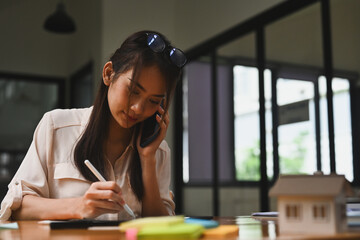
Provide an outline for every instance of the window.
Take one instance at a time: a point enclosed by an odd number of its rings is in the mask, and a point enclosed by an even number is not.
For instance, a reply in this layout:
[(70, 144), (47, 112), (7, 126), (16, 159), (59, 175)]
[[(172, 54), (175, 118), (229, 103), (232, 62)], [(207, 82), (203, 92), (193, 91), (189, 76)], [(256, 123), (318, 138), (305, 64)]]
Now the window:
[[(185, 183), (200, 184), (210, 184), (212, 177), (212, 162), (213, 156), (212, 151), (213, 147), (212, 136), (212, 126), (213, 122), (212, 111), (213, 111), (212, 102), (213, 98), (211, 88), (211, 66), (207, 61), (195, 62), (191, 63), (186, 66), (186, 76), (183, 80), (183, 109), (182, 113), (183, 125), (183, 180)], [(234, 167), (232, 138), (233, 134), (232, 127), (234, 119), (233, 118), (232, 100), (229, 93), (233, 83), (231, 74), (232, 66), (224, 64), (217, 67), (217, 82), (218, 80), (217, 88), (218, 116), (217, 123), (218, 127), (217, 142), (217, 146), (219, 153), (219, 169), (218, 167), (219, 178), (221, 182), (234, 182)]]
[(34, 131), (37, 125), (45, 112), (49, 111), (56, 108), (64, 107), (64, 79), (30, 75), (23, 75), (4, 73), (0, 73), (0, 110), (1, 114), (0, 121), (0, 193), (0, 200), (4, 197), (7, 191), (7, 186), (21, 163), (31, 143)]
[(316, 171), (315, 126), (314, 101), (314, 86), (313, 82), (307, 81), (300, 79), (289, 79), (279, 78), (277, 81), (277, 102), (279, 106), (279, 125), (278, 130), (279, 156), (280, 172), (283, 174), (300, 174), (302, 173), (311, 174)]
[(0, 139), (0, 150), (20, 151), (25, 150), (30, 146), (35, 128), (45, 112), (53, 109), (59, 106), (59, 84), (56, 82), (51, 82), (31, 81), (25, 78), (20, 79), (14, 79), (7, 77), (2, 78), (0, 74), (0, 108), (1, 112), (0, 125), (0, 131), (2, 136)]
[(210, 182), (212, 170), (211, 161), (212, 157), (211, 152), (212, 147), (211, 136), (211, 94), (210, 83), (211, 79), (210, 64), (203, 62), (196, 62), (187, 65), (186, 69), (187, 75), (183, 82), (183, 96), (184, 101), (183, 120), (183, 147), (183, 181), (186, 182), (199, 183)]
[(71, 87), (71, 97), (70, 101), (71, 105), (71, 108), (77, 108), (88, 107), (92, 105), (93, 103), (93, 76), (92, 78), (93, 70), (93, 64), (91, 61), (75, 73), (70, 77)]
[[(203, 186), (212, 186), (216, 196), (219, 186), (258, 186), (260, 190), (260, 207), (263, 212), (269, 210), (269, 201), (267, 192), (275, 177), (283, 173), (293, 174), (302, 173), (311, 174), (315, 171), (320, 170), (327, 174), (332, 170), (336, 167), (336, 172), (342, 174), (357, 187), (360, 183), (359, 152), (357, 147), (359, 140), (359, 99), (358, 71), (353, 41), (349, 34), (358, 30), (354, 20), (357, 15), (349, 11), (359, 4), (356, 0), (348, 1), (332, 0), (305, 4), (303, 1), (280, 4), (275, 14), (273, 9), (206, 41), (199, 46), (188, 51), (189, 63), (186, 68), (183, 98), (184, 108), (176, 109), (176, 119), (182, 119), (183, 135), (176, 135), (183, 140), (182, 145), (178, 144), (179, 153), (183, 153), (183, 170), (182, 180), (186, 183)], [(221, 118), (219, 110), (230, 106), (219, 101), (217, 107), (208, 104), (212, 102), (212, 93), (209, 88), (213, 79), (219, 79), (219, 66), (226, 63), (231, 74), (216, 86), (222, 86), (230, 81), (234, 84), (227, 94), (231, 99), (231, 108), (229, 115), (234, 122), (217, 122), (216, 127), (212, 127), (213, 116), (211, 111), (217, 108), (216, 113)], [(291, 104), (300, 104), (307, 102), (308, 120), (283, 124), (279, 111), (281, 107)], [(325, 81), (320, 75), (325, 73), (333, 79), (333, 116), (328, 117)], [(222, 147), (212, 145), (216, 142), (225, 143), (224, 138), (213, 140), (214, 135), (221, 135), (214, 131), (221, 127), (228, 128), (230, 144), (223, 144), (229, 151), (222, 151)], [(264, 160), (266, 155), (267, 177), (262, 167), (260, 176), (260, 157)], [(259, 114), (259, 102), (263, 102), (265, 96), (265, 120), (263, 113)], [(328, 17), (330, 2), (332, 6), (330, 16), (337, 24), (330, 25)], [(259, 78), (258, 68), (267, 69), (264, 73), (264, 79)], [(213, 177), (213, 166), (218, 168), (219, 178)], [(329, 27), (336, 32), (334, 40), (330, 35), (331, 31), (323, 31)], [(298, 10), (290, 15), (287, 10), (290, 5)], [(259, 80), (264, 81), (265, 92), (258, 86)], [(345, 25), (354, 31), (342, 31)], [(183, 182), (180, 183), (179, 189), (183, 190)], [(217, 201), (213, 201), (213, 206), (218, 207)], [(350, 16), (343, 18), (345, 12)], [(336, 43), (331, 49), (331, 42)], [(329, 56), (334, 56), (333, 62)], [(178, 190), (180, 198), (182, 193)]]
[(299, 204), (287, 204), (286, 207), (286, 218), (289, 220), (300, 220), (301, 218), (301, 205)]
[[(251, 181), (256, 181), (260, 180), (260, 174), (259, 170), (260, 164), (260, 152), (259, 113), (259, 97), (258, 74), (258, 69), (253, 67), (237, 65), (233, 67), (234, 95), (234, 125), (235, 155), (236, 180), (240, 181), (244, 180)], [(271, 70), (264, 70), (265, 80), (266, 120), (267, 138), (267, 172), (269, 177), (273, 176), (272, 146), (271, 119)]]
[(235, 155), (236, 177), (237, 180), (253, 180), (258, 181), (260, 178), (259, 168), (260, 164), (259, 127), (259, 101), (258, 78), (258, 70), (254, 67), (238, 66), (234, 66), (234, 117), (235, 115), (234, 123)]
[[(335, 143), (336, 169), (337, 174), (344, 174), (348, 181), (353, 181), (354, 177), (353, 172), (352, 135), (351, 123), (350, 90), (349, 79), (339, 78), (334, 78), (332, 82), (333, 98)], [(324, 173), (330, 174), (328, 129), (327, 117), (321, 118), (321, 128), (322, 164)], [(326, 81), (325, 77), (321, 76), (319, 78), (320, 106), (322, 116), (327, 116)]]
[[(328, 132), (326, 96), (326, 81), (324, 77), (318, 77), (316, 72), (307, 75), (306, 79), (296, 78), (296, 72), (302, 72), (301, 66), (295, 71), (291, 68), (292, 78), (278, 77), (276, 81), (276, 99), (278, 107), (278, 123), (277, 127), (278, 137), (279, 174), (311, 174), (317, 171), (317, 162), (321, 161), (321, 170), (326, 174), (330, 173)], [(231, 145), (224, 141), (233, 134), (234, 140), (234, 153), (233, 164), (229, 155), (230, 148), (222, 150), (219, 169), (222, 180), (233, 181), (260, 181), (260, 170), (259, 98), (258, 69), (254, 67), (242, 65), (226, 66), (232, 69), (232, 76), (222, 71), (227, 68), (219, 65), (218, 74), (219, 88), (232, 79), (233, 83), (233, 133), (227, 121), (223, 122), (218, 121), (221, 134), (225, 134), (218, 145)], [(187, 67), (187, 75), (183, 82), (183, 128), (183, 179), (185, 183), (192, 182), (200, 182), (205, 183), (211, 181), (211, 148), (211, 123), (210, 64), (202, 62), (196, 62)], [(349, 80), (342, 78), (333, 78), (333, 88), (336, 158), (342, 161), (336, 161), (337, 173), (344, 174), (349, 181), (353, 181), (352, 131), (351, 127), (350, 88)], [(274, 130), (272, 120), (273, 109), (272, 102), (272, 70), (266, 69), (264, 73), (265, 81), (266, 140), (267, 162), (267, 175), (270, 180), (274, 174), (274, 167), (276, 159), (273, 158), (273, 137)], [(301, 119), (289, 119), (294, 115), (285, 108), (296, 106), (300, 114), (308, 115)], [(320, 159), (317, 153), (316, 121), (320, 121)], [(219, 109), (223, 110), (228, 104), (220, 103), (227, 93), (219, 90)], [(315, 91), (319, 91), (319, 120), (316, 114)], [(218, 114), (223, 118), (232, 114), (226, 111)], [(235, 169), (233, 180), (229, 170), (233, 165)], [(286, 66), (282, 66), (282, 75), (286, 75)], [(191, 147), (197, 145), (197, 149), (193, 149), (190, 157), (189, 151)], [(190, 113), (192, 117), (192, 122), (189, 127), (189, 117)], [(318, 78), (318, 87), (315, 87), (314, 82)], [(190, 131), (193, 136), (188, 136)], [(200, 171), (198, 166), (202, 166)]]
[(329, 218), (329, 204), (325, 203), (317, 203), (319, 204), (314, 204), (312, 208), (313, 218), (314, 220), (319, 221), (327, 221)]

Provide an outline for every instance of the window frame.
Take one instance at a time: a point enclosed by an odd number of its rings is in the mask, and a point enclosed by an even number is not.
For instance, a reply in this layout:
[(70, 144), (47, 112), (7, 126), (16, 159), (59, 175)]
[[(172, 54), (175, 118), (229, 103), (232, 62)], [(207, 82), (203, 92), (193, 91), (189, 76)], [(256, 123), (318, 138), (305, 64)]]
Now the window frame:
[[(272, 80), (273, 81), (271, 90), (272, 94), (271, 98), (272, 104), (272, 108), (271, 108), (273, 119), (273, 129), (272, 127), (273, 135), (273, 146), (273, 178), (269, 181), (271, 186), (273, 185), (280, 173), (278, 150), (277, 128), (274, 132), (275, 127), (277, 127), (278, 115), (277, 116), (278, 110), (276, 95), (276, 89), (273, 89), (276, 84), (277, 79), (281, 78), (285, 78), (301, 80), (312, 82), (315, 85), (317, 85), (317, 81), (320, 76), (324, 76), (321, 69), (311, 68), (304, 66), (298, 66), (291, 64), (286, 64), (278, 62), (269, 62), (265, 68), (271, 70)], [(231, 69), (238, 65), (248, 67), (256, 67), (253, 60), (245, 58), (232, 58), (218, 57), (221, 64), (228, 64)], [(354, 104), (352, 99), (354, 99), (353, 94), (355, 85), (354, 84), (358, 77), (356, 73), (343, 71), (335, 71), (334, 77), (349, 79), (350, 90), (349, 90), (351, 109)], [(259, 186), (260, 180), (236, 180), (235, 172), (231, 181), (219, 181), (219, 186), (248, 186), (255, 187)], [(196, 187), (200, 187), (211, 186), (211, 181), (205, 181), (193, 182), (190, 180), (183, 186)], [(356, 141), (353, 121), (355, 117), (352, 111), (351, 114), (353, 146)], [(319, 104), (318, 87), (314, 87), (314, 105)], [(317, 155), (317, 170), (321, 171), (322, 168), (321, 163), (321, 156)], [(316, 136), (317, 153), (320, 151), (320, 137)], [(354, 165), (353, 169), (354, 171), (354, 180), (351, 184), (358, 186), (357, 182), (355, 180), (355, 171), (357, 171)], [(233, 159), (231, 161), (232, 165), (230, 167), (235, 169), (235, 155), (233, 155)], [(234, 151), (234, 136), (232, 136), (232, 141), (233, 153)], [(234, 90), (233, 89), (229, 95), (233, 99)], [(319, 114), (316, 114), (316, 122), (319, 121)], [(230, 112), (231, 116), (235, 119), (234, 112)], [(229, 128), (234, 130), (234, 124)], [(209, 62), (201, 61), (205, 64)], [(356, 150), (353, 148), (353, 152), (357, 151)], [(273, 97), (275, 93), (275, 98)], [(355, 155), (353, 157), (355, 160)]]
[[(207, 40), (200, 44), (186, 51), (188, 63), (208, 54), (212, 54), (213, 58), (213, 62), (217, 62), (216, 55), (216, 49), (229, 42), (239, 38), (253, 31), (256, 31), (256, 66), (260, 69), (264, 69), (264, 63), (269, 64), (265, 61), (264, 36), (263, 29), (266, 25), (293, 14), (314, 4), (320, 3), (321, 7), (320, 13), (321, 17), (322, 40), (324, 61), (323, 66), (323, 70), (327, 79), (331, 79), (334, 77), (334, 71), (332, 63), (331, 32), (330, 16), (329, 1), (312, 0), (306, 1), (289, 0), (279, 4), (272, 8), (231, 28), (216, 36)], [(182, 139), (182, 91), (180, 83), (177, 88), (174, 102), (175, 110), (174, 124), (175, 128), (175, 160), (175, 199), (178, 202), (177, 213), (182, 213), (183, 207), (183, 189), (185, 185), (183, 182), (182, 161), (182, 150), (183, 146)], [(261, 176), (261, 180), (259, 184), (260, 192), (260, 211), (269, 211), (269, 201), (268, 192), (269, 188), (273, 182), (268, 181), (266, 174), (266, 155), (262, 153), (260, 162)], [(330, 87), (330, 91), (327, 96), (329, 103), (329, 112), (328, 117), (330, 142), (329, 146), (331, 163), (334, 167), (334, 156), (333, 152), (334, 148), (333, 139), (334, 134), (332, 112), (332, 92)], [(360, 128), (352, 121), (353, 136), (353, 155), (354, 159), (353, 164), (355, 169), (360, 172), (360, 161), (355, 161), (360, 155), (360, 151), (356, 147), (360, 140)], [(356, 97), (356, 93), (360, 93), (360, 89), (355, 85), (351, 85), (350, 94), (351, 99), (352, 119), (360, 120), (359, 112), (360, 97)], [(218, 187), (222, 185), (214, 178), (212, 185), (214, 192), (218, 192)], [(360, 174), (354, 174), (354, 180), (353, 184), (360, 186)], [(219, 207), (218, 201), (214, 200), (213, 207), (215, 213)], [(261, 146), (262, 152), (265, 152), (266, 146), (263, 138), (262, 139)], [(260, 74), (259, 81), (263, 80), (262, 74)], [(275, 164), (273, 168), (279, 168)], [(277, 177), (274, 171), (274, 179)], [(261, 124), (264, 126), (264, 120)], [(357, 80), (358, 76), (353, 79)]]

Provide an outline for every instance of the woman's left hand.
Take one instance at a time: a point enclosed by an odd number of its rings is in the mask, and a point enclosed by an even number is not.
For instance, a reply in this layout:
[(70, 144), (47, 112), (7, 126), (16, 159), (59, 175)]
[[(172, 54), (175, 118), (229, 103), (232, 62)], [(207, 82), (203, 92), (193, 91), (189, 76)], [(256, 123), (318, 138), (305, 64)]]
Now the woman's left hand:
[(155, 160), (155, 154), (159, 146), (163, 140), (165, 138), (168, 126), (169, 126), (170, 120), (168, 112), (166, 114), (164, 109), (160, 106), (159, 106), (157, 111), (159, 112), (161, 116), (160, 117), (157, 113), (156, 118), (156, 119), (159, 124), (160, 128), (160, 131), (158, 135), (155, 139), (155, 140), (145, 147), (144, 148), (140, 146), (141, 131), (140, 133), (137, 140), (137, 150), (138, 150), (141, 161), (141, 162), (145, 161), (149, 161), (150, 159)]
[(155, 156), (157, 149), (158, 151), (159, 146), (166, 136), (166, 132), (170, 122), (168, 113), (165, 113), (164, 109), (160, 105), (157, 110), (161, 116), (157, 115), (156, 119), (159, 124), (160, 128), (160, 132), (153, 142), (143, 148), (140, 145), (141, 131), (137, 140), (137, 148), (139, 155), (141, 164), (142, 172), (142, 178), (144, 190), (144, 194), (142, 200), (142, 216), (150, 216), (169, 215), (168, 211), (165, 205), (160, 193), (160, 189), (158, 183), (158, 177), (162, 177), (157, 175), (157, 161)]

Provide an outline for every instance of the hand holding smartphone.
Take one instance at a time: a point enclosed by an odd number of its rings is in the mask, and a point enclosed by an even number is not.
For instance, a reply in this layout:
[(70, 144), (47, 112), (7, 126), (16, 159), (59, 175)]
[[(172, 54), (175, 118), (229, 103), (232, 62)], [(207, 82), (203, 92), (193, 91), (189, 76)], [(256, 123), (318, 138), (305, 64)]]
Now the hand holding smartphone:
[[(153, 140), (154, 141), (159, 134), (160, 132), (160, 126), (156, 119), (156, 115), (159, 115), (160, 117), (160, 113), (157, 111), (155, 114), (148, 118), (143, 122), (141, 137), (140, 142), (140, 146), (143, 148), (150, 144)], [(160, 105), (163, 107), (163, 100)]]

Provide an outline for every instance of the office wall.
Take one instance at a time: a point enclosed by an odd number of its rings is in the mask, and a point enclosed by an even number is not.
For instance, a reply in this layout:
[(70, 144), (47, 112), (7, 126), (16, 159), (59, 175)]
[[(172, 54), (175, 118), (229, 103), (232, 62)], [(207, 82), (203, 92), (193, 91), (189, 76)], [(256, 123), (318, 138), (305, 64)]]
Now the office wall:
[(75, 19), (77, 26), (77, 31), (74, 35), (69, 48), (69, 52), (70, 52), (67, 64), (68, 66), (68, 74), (72, 74), (82, 67), (90, 61), (94, 61), (94, 74), (95, 86), (97, 86), (101, 76), (102, 68), (98, 67), (102, 64), (101, 59), (101, 47), (100, 49), (102, 38), (102, 5), (102, 1), (94, 0), (89, 0), (85, 1), (63, 1), (69, 5), (69, 14)]
[(46, 3), (52, 1), (40, 0), (33, 1), (14, 1), (0, 9), (0, 30), (1, 34), (0, 45), (0, 71), (42, 75), (61, 76), (65, 76), (68, 70), (66, 63), (69, 57), (70, 52), (68, 50), (73, 37), (63, 36), (58, 36), (45, 32), (42, 27), (45, 19), (48, 15), (54, 11), (55, 5)]
[(332, 31), (333, 61), (334, 67), (338, 69), (350, 71), (360, 72), (360, 62), (357, 60), (360, 59), (360, 47), (359, 43), (360, 39), (360, 30), (359, 26), (360, 22), (360, 15), (358, 14), (360, 10), (360, 2), (355, 0), (345, 2), (340, 0), (336, 0), (331, 2), (331, 22), (333, 26)]
[(200, 0), (196, 1), (188, 0), (183, 1), (179, 0), (176, 1), (175, 16), (175, 27), (176, 31), (175, 34), (176, 42), (185, 50), (206, 40), (256, 15), (284, 1), (285, 0), (228, 0), (224, 1), (210, 0)]
[[(45, 31), (43, 27), (46, 18), (55, 12), (57, 2), (45, 0), (17, 0), (0, 3), (0, 30), (1, 34), (0, 43), (0, 72), (7, 72), (47, 76), (68, 78), (73, 73), (90, 61), (93, 60), (97, 66), (101, 66), (101, 30), (101, 1), (94, 0), (84, 1), (64, 1), (67, 13), (73, 18), (76, 23), (77, 31), (73, 34), (56, 34)], [(101, 76), (96, 66), (95, 71), (96, 75)], [(66, 101), (70, 97), (66, 95)]]
[(105, 1), (93, 0), (64, 1), (67, 13), (75, 20), (77, 27), (77, 32), (69, 35), (53, 34), (44, 30), (43, 25), (46, 18), (56, 10), (57, 1), (39, 0), (8, 0), (0, 2), (0, 30), (1, 34), (0, 43), (0, 71), (48, 76), (63, 77), (67, 78), (90, 60), (94, 60), (94, 68), (95, 90), (104, 63), (110, 55), (129, 34), (142, 29), (152, 29), (160, 31), (169, 37), (175, 46), (186, 50), (195, 45), (254, 15), (284, 0), (261, 0), (257, 1), (247, 0), (229, 0), (221, 3), (215, 0), (184, 1), (176, 0), (165, 0), (147, 1), (143, 0), (123, 1), (109, 0)]
[(188, 0), (183, 1), (179, 0), (166, 0), (146, 1), (142, 0), (124, 1), (109, 0), (103, 2), (103, 23), (102, 34), (103, 38), (102, 51), (105, 57), (127, 36), (132, 32), (145, 29), (150, 29), (157, 30), (165, 34), (171, 40), (173, 44), (182, 49), (186, 50), (219, 33), (271, 7), (285, 0), (260, 0), (256, 1), (250, 0), (229, 0), (221, 2), (214, 0), (200, 0), (196, 1)]
[[(143, 29), (153, 29), (161, 31), (171, 39), (174, 45), (186, 50), (219, 33), (283, 1), (284, 0), (241, 0), (229, 0), (221, 3), (215, 0), (184, 1), (176, 0), (168, 0), (146, 1), (142, 0), (128, 1), (109, 0), (105, 1), (92, 0), (64, 1), (67, 11), (76, 21), (78, 30), (75, 34), (67, 35), (54, 34), (44, 31), (43, 26), (46, 17), (55, 11), (57, 1), (39, 0), (18, 0), (14, 1), (3, 1), (0, 5), (0, 29), (1, 33), (0, 46), (0, 71), (5, 71), (67, 77), (93, 58), (96, 62), (94, 69), (98, 71), (109, 56), (130, 33)], [(345, 4), (341, 1), (332, 1), (333, 34), (334, 58), (334, 65), (346, 70), (360, 69), (358, 61), (359, 50), (356, 43), (360, 37), (360, 33), (358, 29), (359, 15), (346, 13), (360, 10), (356, 1), (349, 1)], [(270, 32), (269, 39), (285, 29), (278, 23)], [(274, 56), (279, 46), (283, 46), (287, 42), (277, 42), (268, 53)], [(278, 53), (275, 59), (280, 60), (285, 59)], [(348, 44), (337, 44), (345, 41)]]

